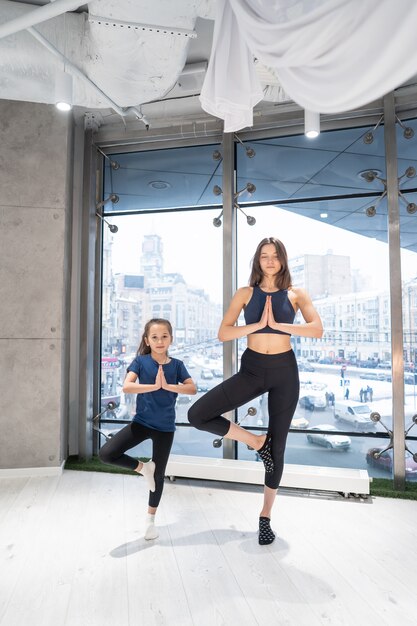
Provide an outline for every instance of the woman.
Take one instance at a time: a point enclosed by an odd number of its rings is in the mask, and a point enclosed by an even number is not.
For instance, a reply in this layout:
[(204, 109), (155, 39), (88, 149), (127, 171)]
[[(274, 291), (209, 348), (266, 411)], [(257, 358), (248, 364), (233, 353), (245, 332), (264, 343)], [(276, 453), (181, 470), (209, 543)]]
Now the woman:
[[(238, 373), (209, 391), (189, 409), (188, 418), (191, 424), (199, 429), (246, 444), (257, 451), (265, 466), (264, 500), (259, 520), (259, 544), (271, 544), (275, 536), (270, 526), (271, 512), (283, 470), (286, 440), (299, 395), (299, 383), (297, 363), (290, 342), (291, 335), (320, 338), (323, 333), (321, 320), (306, 290), (292, 286), (286, 250), (282, 242), (272, 236), (260, 241), (253, 258), (249, 286), (237, 290), (223, 319), (218, 334), (219, 341), (229, 341), (247, 336), (247, 348), (241, 357), (241, 366)], [(267, 435), (256, 435), (223, 417), (222, 413), (235, 409), (268, 391), (268, 405), (269, 421)], [(305, 323), (294, 324), (295, 313), (300, 310)], [(243, 309), (246, 324), (241, 326), (235, 325)]]
[[(127, 369), (123, 390), (125, 394), (137, 394), (135, 415), (132, 422), (123, 428), (100, 449), (99, 456), (102, 462), (130, 469), (144, 476), (147, 480), (149, 488), (148, 512), (145, 531), (145, 540), (158, 538), (158, 532), (155, 526), (155, 516), (162, 494), (166, 467), (173, 441), (175, 428), (175, 405), (178, 394), (196, 394), (196, 387), (182, 360), (168, 357), (168, 349), (173, 340), (173, 333), (171, 324), (167, 319), (154, 318), (146, 323), (137, 355)], [(152, 460), (144, 463), (124, 453), (147, 439), (151, 439), (153, 448)]]

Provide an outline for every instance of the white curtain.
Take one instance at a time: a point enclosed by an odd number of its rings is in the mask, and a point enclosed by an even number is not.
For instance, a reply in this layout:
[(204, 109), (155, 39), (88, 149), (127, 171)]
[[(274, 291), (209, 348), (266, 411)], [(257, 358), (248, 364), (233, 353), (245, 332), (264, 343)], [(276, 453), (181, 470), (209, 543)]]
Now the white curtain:
[(207, 72), (200, 98), (203, 109), (209, 113), (224, 120), (224, 132), (233, 132), (253, 124), (253, 108), (263, 97), (262, 87), (255, 71), (254, 58), (273, 69), (286, 93), (303, 108), (322, 113), (343, 112), (362, 106), (384, 95), (417, 74), (417, 0), (217, 0), (213, 45)]

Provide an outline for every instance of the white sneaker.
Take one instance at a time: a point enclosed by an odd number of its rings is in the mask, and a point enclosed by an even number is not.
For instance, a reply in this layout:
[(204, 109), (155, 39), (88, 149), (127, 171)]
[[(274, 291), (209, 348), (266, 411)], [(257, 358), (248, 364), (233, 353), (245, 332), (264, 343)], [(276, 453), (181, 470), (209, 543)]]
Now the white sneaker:
[(155, 526), (154, 520), (155, 516), (153, 515), (148, 515), (146, 521), (145, 532), (144, 536), (145, 540), (149, 540), (156, 539), (159, 535), (157, 528)]
[(143, 466), (141, 469), (139, 473), (143, 475), (146, 479), (147, 480), (150, 491), (153, 492), (155, 491), (155, 482), (154, 478), (155, 468), (155, 463), (151, 460), (143, 464)]

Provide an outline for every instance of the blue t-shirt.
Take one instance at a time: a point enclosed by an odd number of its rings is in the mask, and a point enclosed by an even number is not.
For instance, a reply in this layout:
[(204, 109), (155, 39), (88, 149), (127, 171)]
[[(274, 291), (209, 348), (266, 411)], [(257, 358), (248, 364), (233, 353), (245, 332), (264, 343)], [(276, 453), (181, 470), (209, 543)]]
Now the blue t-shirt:
[[(173, 392), (162, 389), (156, 391), (137, 394), (136, 407), (136, 414), (132, 420), (150, 428), (166, 432), (171, 432), (175, 431), (175, 405), (178, 394)], [(149, 354), (137, 356), (126, 370), (129, 372), (134, 372), (138, 377), (140, 384), (154, 384), (158, 371), (159, 365)], [(179, 359), (171, 358), (170, 362), (162, 366), (167, 383), (172, 384), (182, 383), (187, 379), (191, 378), (183, 362)]]

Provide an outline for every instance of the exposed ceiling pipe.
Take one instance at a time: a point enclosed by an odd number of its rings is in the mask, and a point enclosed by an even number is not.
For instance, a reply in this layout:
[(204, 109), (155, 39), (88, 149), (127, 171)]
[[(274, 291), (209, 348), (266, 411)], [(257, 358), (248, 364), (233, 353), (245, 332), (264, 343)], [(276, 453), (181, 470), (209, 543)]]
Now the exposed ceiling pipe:
[(144, 123), (148, 130), (150, 125), (146, 118), (138, 107), (130, 107), (124, 108), (120, 107), (108, 96), (89, 78), (75, 65), (41, 34), (35, 29), (28, 26), (27, 31), (38, 41), (53, 54), (59, 58), (64, 62), (66, 67), (70, 68), (71, 72), (77, 76), (98, 92), (103, 99), (107, 101), (111, 108), (117, 113), (123, 117), (133, 113), (137, 119)]
[(79, 1), (81, 0), (55, 0), (55, 1), (27, 13), (5, 23), (0, 25), (0, 39), (4, 38), (60, 15), (69, 11), (73, 11), (84, 5), (89, 3), (89, 0)]

